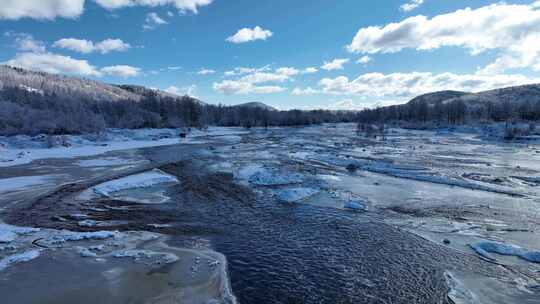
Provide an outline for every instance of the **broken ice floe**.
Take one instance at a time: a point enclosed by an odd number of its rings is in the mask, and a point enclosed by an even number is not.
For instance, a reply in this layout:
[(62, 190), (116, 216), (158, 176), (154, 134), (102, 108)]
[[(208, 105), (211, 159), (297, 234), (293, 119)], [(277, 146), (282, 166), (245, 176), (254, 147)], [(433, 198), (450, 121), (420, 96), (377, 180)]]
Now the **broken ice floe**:
[[(136, 174), (113, 180), (97, 185), (88, 189), (79, 195), (79, 199), (84, 200), (89, 200), (100, 196), (103, 197), (111, 197), (116, 192), (132, 189), (141, 188), (148, 188), (159, 184), (178, 183), (179, 181), (176, 177), (166, 173), (158, 169), (155, 169), (150, 171), (138, 174)], [(164, 202), (163, 198), (160, 202)]]
[(366, 203), (361, 201), (356, 200), (350, 200), (344, 204), (344, 209), (347, 209), (353, 211), (368, 211), (368, 208)]
[(304, 180), (304, 175), (297, 173), (281, 173), (277, 171), (273, 170), (259, 170), (249, 177), (249, 182), (255, 185), (264, 186), (273, 186), (293, 184), (302, 183)]
[(140, 160), (137, 160), (127, 159), (115, 157), (108, 157), (104, 158), (92, 159), (80, 160), (75, 163), (80, 167), (107, 167), (124, 165), (128, 165), (139, 164), (145, 161)]
[(479, 303), (476, 295), (466, 288), (464, 283), (457, 279), (455, 275), (449, 271), (445, 271), (444, 276), (447, 284), (450, 289), (448, 296), (454, 303), (459, 304), (470, 304)]
[(6, 224), (2, 223), (0, 223), (0, 243), (8, 243), (13, 241), (20, 235), (26, 235), (40, 231), (40, 229), (38, 228), (33, 228), (19, 227)]
[(515, 256), (521, 258), (530, 262), (540, 263), (540, 251), (529, 250), (516, 245), (498, 242), (490, 241), (485, 241), (469, 245), (476, 252), (483, 257), (493, 261), (497, 261), (495, 257), (493, 257), (491, 253), (510, 256)]
[(31, 250), (20, 253), (15, 254), (5, 257), (0, 260), (0, 271), (1, 271), (15, 264), (21, 263), (23, 262), (27, 262), (37, 258), (40, 256), (41, 250), (35, 249), (37, 250)]
[(320, 191), (315, 189), (309, 188), (290, 188), (292, 189), (278, 190), (277, 195), (278, 199), (284, 202), (291, 203), (298, 202), (310, 197), (320, 192)]
[(136, 261), (148, 263), (163, 264), (169, 264), (175, 262), (179, 260), (178, 256), (171, 253), (163, 252), (159, 252), (147, 250), (139, 249), (134, 249), (130, 250), (125, 250), (117, 252), (112, 257), (119, 258), (132, 258)]
[(8, 178), (0, 179), (0, 194), (2, 194), (16, 191), (23, 190), (33, 187), (40, 186), (48, 184), (52, 184), (55, 180), (62, 176), (60, 175), (40, 175), (36, 176), (28, 176), (12, 177)]

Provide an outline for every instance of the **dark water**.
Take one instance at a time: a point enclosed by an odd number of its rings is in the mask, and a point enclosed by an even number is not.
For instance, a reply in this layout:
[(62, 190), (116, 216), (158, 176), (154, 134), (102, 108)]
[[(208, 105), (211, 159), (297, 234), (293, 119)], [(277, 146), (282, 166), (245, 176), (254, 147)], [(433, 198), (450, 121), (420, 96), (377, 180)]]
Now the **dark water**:
[(197, 235), (205, 235), (212, 240), (212, 247), (227, 257), (232, 288), (240, 303), (447, 303), (447, 287), (443, 278), (443, 271), (458, 265), (462, 267), (479, 267), (476, 259), (450, 253), (443, 248), (407, 233), (369, 219), (367, 215), (358, 215), (331, 209), (313, 207), (306, 205), (285, 206), (271, 202), (258, 203), (254, 206), (246, 206), (231, 202), (176, 201), (183, 212), (179, 216), (177, 231), (181, 234), (188, 232)]
[[(175, 242), (181, 246), (194, 246), (201, 238), (209, 240), (213, 249), (224, 254), (228, 261), (228, 269), (233, 292), (240, 303), (402, 303), (406, 304), (423, 303), (449, 303), (447, 296), (449, 290), (442, 275), (445, 270), (463, 270), (471, 272), (490, 273), (494, 270), (473, 256), (458, 253), (377, 221), (372, 214), (357, 214), (334, 209), (299, 204), (293, 205), (283, 205), (268, 197), (257, 195), (244, 199), (250, 191), (240, 188), (232, 181), (207, 171), (205, 167), (209, 160), (197, 160), (187, 155), (189, 165), (168, 172), (179, 176), (182, 185), (169, 192), (172, 202), (161, 207), (160, 214), (154, 215), (147, 211), (139, 215), (144, 218), (152, 216), (151, 221), (174, 221), (175, 228), (165, 232), (174, 235)], [(167, 154), (162, 151), (148, 156), (160, 158)]]

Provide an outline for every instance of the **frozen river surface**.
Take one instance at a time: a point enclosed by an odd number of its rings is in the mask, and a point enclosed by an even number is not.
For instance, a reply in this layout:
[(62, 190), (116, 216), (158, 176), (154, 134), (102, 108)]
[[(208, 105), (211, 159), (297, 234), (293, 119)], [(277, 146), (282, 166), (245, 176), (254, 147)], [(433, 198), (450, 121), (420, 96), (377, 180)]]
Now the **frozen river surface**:
[[(220, 302), (261, 303), (453, 303), (540, 303), (540, 195), (540, 147), (534, 143), (508, 143), (484, 140), (476, 134), (391, 129), (386, 139), (369, 139), (356, 135), (354, 126), (345, 124), (312, 127), (214, 131), (199, 135), (196, 143), (165, 146), (71, 159), (58, 159), (3, 167), (0, 178), (7, 180), (0, 207), (4, 207), (3, 219), (14, 226), (44, 228), (45, 239), (63, 229), (75, 231), (150, 231), (165, 240), (149, 244), (135, 238), (118, 246), (128, 247), (130, 255), (149, 257), (148, 251), (179, 258), (166, 264), (181, 265), (158, 270), (172, 280), (184, 283), (174, 288), (159, 286), (160, 293), (140, 292), (138, 303), (150, 303), (164, 294), (189, 294), (190, 301), (204, 303), (210, 298)], [(100, 263), (89, 275), (97, 282), (100, 276), (108, 277), (113, 269), (132, 269), (125, 260), (117, 266), (118, 251), (94, 249), (101, 244), (85, 244), (93, 255), (72, 244), (55, 249), (33, 246), (32, 237), (6, 228), (0, 256), (7, 264), (22, 251), (31, 255), (37, 249), (40, 256), (20, 260), (0, 271), (2, 295), (11, 292), (14, 302), (22, 295), (14, 293), (13, 284), (36, 284), (31, 271), (65, 271), (66, 265)], [(118, 278), (128, 289), (149, 279)], [(228, 276), (220, 277), (218, 269), (209, 268), (216, 260)], [(54, 262), (43, 259), (58, 256), (64, 257), (55, 270)], [(182, 278), (182, 273), (189, 277), (196, 273), (202, 275), (196, 282)], [(78, 284), (64, 285), (72, 295)], [(46, 289), (37, 285), (35, 299)], [(120, 293), (119, 301), (130, 298)], [(203, 263), (208, 269), (197, 271)]]

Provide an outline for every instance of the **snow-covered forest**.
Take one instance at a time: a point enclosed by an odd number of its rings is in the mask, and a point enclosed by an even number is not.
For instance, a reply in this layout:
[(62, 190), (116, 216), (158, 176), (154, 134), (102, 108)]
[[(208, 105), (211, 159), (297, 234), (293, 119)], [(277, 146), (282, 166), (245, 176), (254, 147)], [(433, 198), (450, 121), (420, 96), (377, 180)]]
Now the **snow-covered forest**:
[(318, 110), (314, 111), (277, 111), (267, 107), (249, 105), (239, 106), (210, 105), (188, 96), (177, 96), (160, 91), (138, 86), (114, 86), (94, 81), (30, 71), (0, 65), (0, 135), (23, 134), (72, 134), (98, 132), (108, 128), (158, 128), (201, 127), (210, 125), (251, 127), (258, 126), (285, 126), (314, 124), (326, 122), (349, 122), (357, 120), (354, 112)]
[(403, 122), (410, 122), (415, 124), (448, 125), (483, 122), (520, 121), (535, 121), (540, 120), (540, 85), (525, 85), (500, 89), (477, 93), (471, 93), (452, 91), (445, 91), (426, 94), (415, 98), (406, 104), (373, 109), (367, 109), (360, 112), (358, 116), (360, 122), (369, 123), (398, 121)]

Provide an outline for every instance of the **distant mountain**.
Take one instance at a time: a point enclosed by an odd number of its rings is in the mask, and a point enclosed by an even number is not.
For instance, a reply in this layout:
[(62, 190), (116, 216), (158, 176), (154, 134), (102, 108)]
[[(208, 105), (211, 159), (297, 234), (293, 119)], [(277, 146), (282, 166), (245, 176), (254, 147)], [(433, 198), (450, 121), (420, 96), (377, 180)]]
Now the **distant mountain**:
[(29, 92), (36, 92), (47, 95), (55, 95), (63, 98), (92, 100), (99, 101), (109, 101), (128, 100), (139, 101), (141, 96), (123, 89), (119, 87), (92, 80), (78, 78), (40, 72), (29, 71), (23, 69), (0, 65), (0, 90), (9, 88), (16, 89), (23, 89)]
[(506, 102), (517, 104), (528, 102), (529, 103), (540, 103), (540, 84), (531, 84), (497, 89), (476, 93), (471, 93), (455, 91), (442, 91), (421, 95), (411, 100), (408, 104), (413, 105), (422, 102), (426, 102), (428, 105), (433, 106), (440, 103), (448, 103), (458, 101), (462, 101), (468, 106), (478, 106), (489, 102), (499, 104)]
[(418, 103), (425, 102), (429, 105), (434, 105), (438, 103), (444, 102), (445, 100), (462, 97), (462, 96), (470, 94), (471, 93), (456, 91), (452, 91), (448, 90), (446, 91), (442, 91), (431, 93), (424, 94), (417, 97), (416, 97), (410, 101), (409, 100), (409, 104), (414, 104)]
[[(138, 85), (117, 85), (117, 87), (134, 94), (146, 97), (152, 97), (157, 96), (162, 97), (177, 98), (181, 97), (181, 96), (156, 89), (153, 89)], [(206, 104), (202, 101), (197, 99), (190, 96), (190, 98), (197, 102), (201, 104)]]
[(259, 108), (272, 111), (277, 111), (277, 109), (273, 107), (260, 102), (246, 102), (248, 103), (244, 103), (240, 104), (234, 106), (237, 107), (244, 107), (255, 108)]
[(362, 122), (377, 122), (404, 121), (412, 123), (420, 122), (424, 124), (428, 122), (438, 124), (460, 124), (479, 121), (506, 121), (511, 120), (540, 121), (540, 84), (531, 84), (504, 88), (475, 93), (471, 93), (455, 91), (443, 91), (424, 94), (414, 98), (406, 104), (390, 106), (376, 109), (360, 111), (357, 118)]

